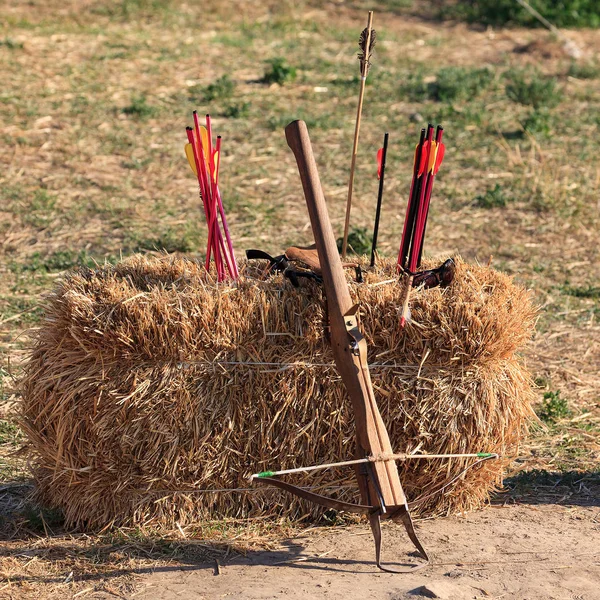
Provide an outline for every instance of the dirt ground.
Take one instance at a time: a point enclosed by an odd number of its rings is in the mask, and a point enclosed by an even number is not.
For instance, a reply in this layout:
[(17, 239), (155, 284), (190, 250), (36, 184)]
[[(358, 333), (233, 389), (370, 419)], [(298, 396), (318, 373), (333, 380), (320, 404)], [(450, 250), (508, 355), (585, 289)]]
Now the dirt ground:
[[(592, 600), (600, 598), (600, 510), (597, 505), (592, 507), (547, 505), (494, 507), (465, 516), (424, 522), (419, 525), (419, 534), (432, 556), (432, 567), (412, 574), (389, 574), (379, 572), (373, 564), (373, 547), (368, 526), (355, 526), (347, 530), (331, 530), (294, 539), (273, 551), (254, 553), (222, 563), (217, 576), (215, 563), (162, 568), (143, 578), (136, 598), (163, 600), (182, 598), (214, 599), (221, 598), (260, 599), (289, 597), (310, 600), (324, 598), (377, 598), (392, 600), (408, 600), (421, 598), (478, 599)], [(400, 526), (391, 525), (384, 530), (385, 549), (390, 560), (402, 559), (410, 545)]]
[[(421, 522), (417, 528), (432, 557), (432, 567), (410, 574), (389, 574), (378, 571), (373, 562), (373, 545), (368, 527), (359, 525), (344, 529), (317, 530), (283, 542), (275, 549), (193, 564), (175, 563), (148, 569), (136, 575), (135, 591), (120, 597), (150, 600), (173, 600), (182, 598), (214, 600), (223, 598), (242, 599), (301, 598), (307, 600), (326, 598), (409, 600), (418, 598), (548, 600), (594, 600), (600, 598), (600, 501), (594, 506), (521, 505), (507, 506), (491, 506), (468, 516)], [(410, 562), (410, 545), (400, 526), (392, 524), (384, 528), (384, 549), (389, 560)], [(115, 593), (91, 591), (78, 597), (97, 598), (113, 598)]]
[[(421, 598), (547, 600), (595, 600), (600, 598), (600, 497), (597, 489), (593, 496), (571, 500), (572, 504), (494, 504), (483, 510), (463, 516), (421, 521), (417, 525), (418, 534), (431, 556), (432, 564), (426, 569), (410, 574), (390, 574), (377, 571), (373, 561), (373, 544), (367, 524), (343, 528), (314, 528), (292, 538), (280, 541), (272, 549), (220, 554), (198, 560), (189, 550), (207, 548), (200, 540), (186, 540), (187, 559), (146, 561), (143, 566), (113, 563), (112, 569), (98, 573), (88, 567), (85, 574), (73, 577), (73, 571), (39, 577), (27, 575), (31, 563), (49, 556), (49, 551), (34, 542), (28, 549), (14, 545), (14, 559), (21, 559), (25, 568), (0, 590), (0, 599), (47, 597), (101, 599), (118, 598), (152, 600), (198, 599), (256, 599), (303, 598), (414, 600)], [(401, 526), (387, 523), (384, 527), (384, 555), (391, 566), (415, 564), (414, 554)], [(47, 583), (50, 596), (28, 595), (42, 583)]]

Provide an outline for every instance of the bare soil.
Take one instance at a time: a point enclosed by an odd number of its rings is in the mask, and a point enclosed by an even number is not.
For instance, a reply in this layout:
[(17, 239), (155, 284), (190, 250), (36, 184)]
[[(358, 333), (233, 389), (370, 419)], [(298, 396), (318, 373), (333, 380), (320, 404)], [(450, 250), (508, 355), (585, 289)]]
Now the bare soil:
[[(300, 598), (308, 600), (326, 598), (383, 598), (394, 600), (433, 597), (457, 599), (500, 598), (543, 600), (591, 600), (600, 598), (600, 510), (597, 506), (495, 506), (461, 517), (421, 522), (418, 527), (420, 536), (431, 553), (433, 566), (415, 573), (398, 575), (378, 572), (373, 562), (373, 546), (368, 527), (359, 525), (344, 529), (328, 529), (289, 540), (275, 550), (250, 553), (219, 562), (211, 561), (195, 565), (183, 564), (160, 567), (139, 580), (139, 591), (130, 597), (151, 600), (239, 598), (249, 599)], [(385, 550), (390, 561), (403, 560), (411, 546), (400, 526), (391, 524), (384, 529)]]

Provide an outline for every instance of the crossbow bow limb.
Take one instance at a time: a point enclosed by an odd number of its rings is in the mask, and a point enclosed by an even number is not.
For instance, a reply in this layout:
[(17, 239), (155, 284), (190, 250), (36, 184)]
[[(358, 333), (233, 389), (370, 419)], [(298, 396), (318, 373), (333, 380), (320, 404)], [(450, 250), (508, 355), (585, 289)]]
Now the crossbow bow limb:
[[(388, 433), (376, 403), (367, 361), (367, 344), (360, 328), (358, 306), (353, 304), (349, 291), (330, 221), (306, 124), (302, 121), (294, 121), (285, 128), (286, 139), (296, 158), (318, 253), (328, 308), (331, 343), (336, 366), (352, 403), (356, 430), (356, 459), (378, 456), (388, 457), (393, 455)], [(272, 477), (264, 477), (256, 481), (273, 485), (304, 499), (329, 508), (367, 515), (374, 536), (377, 566), (386, 572), (410, 572), (425, 567), (430, 560), (415, 532), (394, 458), (359, 464), (355, 468), (362, 503), (357, 505), (319, 495)], [(425, 562), (398, 569), (381, 565), (381, 518), (402, 522), (408, 535)]]

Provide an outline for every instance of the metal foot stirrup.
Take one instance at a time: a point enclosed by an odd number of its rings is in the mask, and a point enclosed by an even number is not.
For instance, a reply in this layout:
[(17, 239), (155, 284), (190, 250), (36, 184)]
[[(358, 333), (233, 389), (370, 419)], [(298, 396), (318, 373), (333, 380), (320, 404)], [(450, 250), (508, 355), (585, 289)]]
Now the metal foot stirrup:
[(401, 520), (410, 539), (425, 562), (400, 568), (392, 568), (381, 564), (381, 549), (382, 543), (381, 520), (380, 515), (375, 513), (369, 516), (369, 520), (375, 543), (376, 565), (380, 570), (391, 573), (407, 573), (417, 571), (427, 566), (430, 562), (429, 556), (417, 536), (409, 513), (406, 507), (401, 507), (389, 517), (394, 521)]
[(363, 514), (368, 516), (375, 543), (376, 566), (383, 571), (393, 573), (406, 573), (422, 569), (429, 564), (430, 560), (426, 551), (417, 536), (407, 506), (398, 507), (393, 513), (385, 513), (386, 518), (402, 522), (410, 539), (425, 562), (403, 568), (394, 568), (381, 565), (381, 549), (382, 543), (381, 522), (381, 507), (345, 502), (321, 495), (272, 477), (263, 477), (254, 481), (260, 483), (272, 485), (305, 500), (333, 510), (350, 512), (356, 514)]

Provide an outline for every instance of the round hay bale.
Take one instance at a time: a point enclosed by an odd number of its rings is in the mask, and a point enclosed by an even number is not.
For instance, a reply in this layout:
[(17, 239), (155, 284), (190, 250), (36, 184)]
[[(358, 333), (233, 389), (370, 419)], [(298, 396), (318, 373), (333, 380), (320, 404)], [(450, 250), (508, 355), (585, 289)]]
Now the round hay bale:
[[(322, 510), (281, 492), (261, 486), (252, 491), (198, 491), (249, 488), (248, 475), (259, 470), (308, 466), (354, 457), (354, 419), (324, 333), (326, 309), (321, 287), (309, 282), (296, 289), (278, 274), (264, 282), (260, 268), (244, 265), (238, 283), (217, 284), (197, 262), (172, 255), (149, 259), (138, 256), (116, 265), (68, 274), (45, 300), (45, 316), (38, 330), (22, 383), (23, 396), (22, 423), (33, 448), (35, 474), (41, 496), (48, 503), (63, 510), (68, 525), (97, 528), (108, 524), (168, 526), (190, 524), (202, 519), (274, 515), (298, 518), (322, 514)], [(514, 454), (532, 412), (532, 383), (518, 352), (532, 334), (535, 316), (528, 292), (499, 272), (457, 260), (456, 277), (450, 288), (414, 291), (411, 301), (413, 320), (403, 331), (398, 327), (401, 292), (393, 261), (380, 261), (379, 267), (366, 273), (365, 284), (351, 283), (351, 293), (361, 307), (362, 322), (369, 345), (369, 360), (377, 400), (396, 452), (447, 453), (496, 452), (502, 456), (471, 469), (455, 483), (415, 508), (418, 514), (437, 515), (478, 508), (501, 481), (503, 469)], [(433, 492), (461, 471), (474, 459), (409, 460), (397, 464), (409, 500)], [(294, 476), (294, 482), (348, 501), (359, 500), (351, 468)]]

